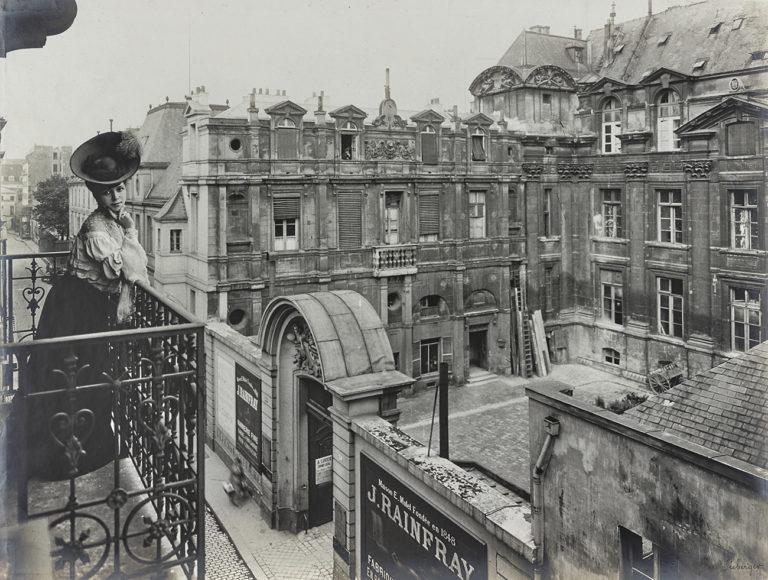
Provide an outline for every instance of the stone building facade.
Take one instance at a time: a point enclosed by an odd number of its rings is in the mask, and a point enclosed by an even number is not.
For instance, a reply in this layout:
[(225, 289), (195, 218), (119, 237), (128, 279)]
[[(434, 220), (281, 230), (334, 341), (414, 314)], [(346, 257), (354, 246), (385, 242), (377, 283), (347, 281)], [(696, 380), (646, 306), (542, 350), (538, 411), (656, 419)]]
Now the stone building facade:
[(422, 111), (400, 112), (388, 89), (377, 110), (351, 104), (332, 108), (322, 96), (309, 103), (253, 93), (234, 106), (209, 105), (203, 87), (190, 96), (183, 112), (180, 188), (164, 199), (168, 253), (175, 253), (171, 277), (156, 269), (155, 284), (199, 316), (216, 316), (245, 334), (257, 334), (263, 306), (273, 296), (351, 288), (367, 298), (385, 323), (398, 370), (431, 382), (441, 361), (449, 362), (456, 380), (465, 380), (471, 365), (497, 372), (526, 372), (519, 363), (525, 340), (516, 325), (516, 312), (541, 309), (553, 359), (594, 364), (638, 380), (661, 366), (680, 376), (693, 375), (766, 337), (766, 225), (764, 185), (767, 51), (760, 49), (768, 18), (754, 3), (711, 0), (622, 23), (612, 13), (604, 28), (570, 38), (551, 35), (546, 26), (522, 33), (496, 66), (481, 72), (470, 85), (475, 111), (461, 116), (434, 103)]

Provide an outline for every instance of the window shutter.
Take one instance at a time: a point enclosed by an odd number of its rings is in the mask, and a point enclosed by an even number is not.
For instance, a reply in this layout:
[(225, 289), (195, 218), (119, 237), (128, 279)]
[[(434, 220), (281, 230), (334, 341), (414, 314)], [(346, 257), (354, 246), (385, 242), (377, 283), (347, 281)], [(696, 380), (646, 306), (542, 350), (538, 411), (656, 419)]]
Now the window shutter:
[(660, 118), (658, 122), (658, 151), (671, 151), (674, 147), (673, 136), (674, 138), (673, 129), (673, 120), (670, 118)]
[(419, 227), (419, 235), (439, 235), (439, 196), (436, 194), (420, 194), (418, 199), (419, 205), (418, 209)]
[(340, 192), (337, 197), (338, 201), (338, 225), (339, 247), (343, 249), (356, 249), (362, 247), (362, 202), (360, 193)]
[(295, 129), (282, 128), (277, 130), (277, 151), (278, 159), (297, 159), (297, 141), (298, 131)]
[(274, 198), (273, 204), (274, 220), (294, 219), (298, 219), (300, 215), (300, 198), (296, 197), (292, 197), (288, 198)]
[(434, 134), (421, 133), (422, 157), (422, 162), (425, 164), (438, 164), (437, 145), (437, 136)]

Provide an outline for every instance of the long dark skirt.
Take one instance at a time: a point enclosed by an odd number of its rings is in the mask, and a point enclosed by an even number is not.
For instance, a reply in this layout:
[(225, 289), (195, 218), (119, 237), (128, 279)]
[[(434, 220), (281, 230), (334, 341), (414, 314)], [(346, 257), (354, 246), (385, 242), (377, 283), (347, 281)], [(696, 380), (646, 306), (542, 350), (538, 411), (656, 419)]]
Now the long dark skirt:
[[(65, 392), (31, 397), (27, 397), (27, 456), (28, 476), (51, 480), (64, 479), (96, 470), (113, 459), (115, 439), (111, 423), (112, 396), (108, 386), (77, 392), (73, 406)], [(117, 297), (100, 291), (85, 281), (73, 276), (64, 276), (56, 282), (45, 302), (41, 315), (36, 338), (43, 339), (103, 332), (114, 328)], [(107, 370), (108, 346), (102, 342), (51, 349), (37, 349), (29, 359), (29, 393), (43, 393), (66, 388), (67, 379), (55, 370), (66, 371), (68, 357), (77, 356), (76, 367), (82, 370), (77, 374), (76, 385), (86, 385), (107, 382), (101, 373)], [(85, 454), (79, 454), (76, 465), (65, 446), (69, 419), (58, 413), (65, 413), (71, 416), (75, 434)]]

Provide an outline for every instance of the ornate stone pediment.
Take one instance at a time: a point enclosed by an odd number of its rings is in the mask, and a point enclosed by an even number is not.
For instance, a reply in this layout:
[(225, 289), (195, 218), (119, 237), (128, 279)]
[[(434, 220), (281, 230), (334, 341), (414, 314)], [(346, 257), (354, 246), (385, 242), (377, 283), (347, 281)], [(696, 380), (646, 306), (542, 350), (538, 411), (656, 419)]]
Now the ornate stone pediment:
[(368, 115), (362, 109), (350, 104), (336, 109), (328, 114), (330, 117), (338, 120), (348, 120), (359, 121), (366, 118)]
[(271, 116), (286, 117), (301, 117), (307, 113), (307, 110), (289, 100), (287, 100), (265, 109), (266, 113)]
[(586, 93), (590, 94), (599, 93), (601, 92), (609, 96), (614, 90), (625, 88), (627, 83), (608, 77), (603, 77), (598, 80), (587, 87)]
[(576, 90), (576, 84), (574, 80), (568, 72), (561, 68), (553, 65), (545, 65), (534, 69), (525, 80), (526, 85), (543, 88), (566, 89)]
[(473, 96), (479, 96), (498, 93), (507, 91), (516, 86), (521, 86), (523, 81), (519, 74), (514, 70), (505, 66), (493, 66), (480, 73), (470, 85), (469, 90)]
[(431, 109), (427, 109), (422, 111), (411, 117), (411, 120), (418, 124), (429, 124), (440, 125), (446, 118), (435, 111)]
[(684, 161), (683, 171), (692, 179), (708, 179), (713, 166), (713, 160), (690, 160), (685, 162)]
[(648, 162), (624, 162), (624, 171), (626, 179), (643, 179), (647, 177), (648, 173)]
[(558, 163), (557, 168), (557, 172), (560, 177), (566, 179), (570, 178), (587, 179), (591, 177), (594, 171), (594, 164), (578, 163)]
[(395, 160), (412, 161), (416, 159), (415, 140), (410, 140), (402, 141), (398, 140), (380, 139), (375, 140), (365, 140), (365, 160)]
[(686, 80), (692, 78), (691, 76), (665, 67), (660, 67), (640, 81), (640, 85), (647, 85), (654, 84), (661, 81), (664, 86), (668, 86), (670, 82), (675, 81)]
[(486, 114), (482, 113), (476, 113), (462, 121), (464, 125), (473, 126), (477, 125), (487, 127), (493, 124), (494, 120)]
[(318, 350), (313, 337), (306, 323), (303, 319), (298, 319), (291, 323), (285, 336), (287, 340), (295, 346), (294, 363), (297, 369), (310, 375), (317, 378), (322, 379), (322, 369)]
[(718, 122), (742, 115), (746, 115), (764, 119), (768, 118), (768, 106), (760, 102), (739, 96), (735, 96), (726, 98), (716, 105), (700, 114), (683, 125), (677, 131), (678, 135), (682, 136), (690, 132), (699, 131), (704, 129), (717, 128)]

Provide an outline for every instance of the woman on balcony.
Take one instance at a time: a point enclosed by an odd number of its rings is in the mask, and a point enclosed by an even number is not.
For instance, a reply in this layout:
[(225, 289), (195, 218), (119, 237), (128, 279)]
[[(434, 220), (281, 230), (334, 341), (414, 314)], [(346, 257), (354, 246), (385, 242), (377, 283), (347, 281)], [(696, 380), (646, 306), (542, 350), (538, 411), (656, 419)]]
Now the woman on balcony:
[[(114, 330), (129, 319), (133, 308), (133, 285), (139, 280), (147, 282), (146, 255), (139, 243), (133, 220), (124, 208), (126, 182), (138, 169), (140, 162), (140, 146), (132, 135), (120, 131), (100, 134), (81, 145), (72, 155), (70, 162), (73, 173), (84, 180), (99, 205), (84, 222), (72, 245), (66, 274), (57, 280), (45, 301), (35, 339), (73, 336)], [(49, 479), (64, 479), (92, 471), (105, 465), (115, 457), (114, 435), (111, 424), (112, 394), (107, 387), (78, 391), (73, 416), (56, 415), (60, 413), (70, 414), (65, 392), (27, 399), (28, 413), (28, 475)], [(65, 388), (66, 380), (54, 370), (66, 371), (75, 354), (78, 386), (105, 382), (103, 372), (107, 370), (108, 348), (104, 341), (63, 348), (37, 350), (29, 362), (29, 392), (36, 393)]]

